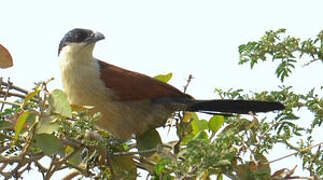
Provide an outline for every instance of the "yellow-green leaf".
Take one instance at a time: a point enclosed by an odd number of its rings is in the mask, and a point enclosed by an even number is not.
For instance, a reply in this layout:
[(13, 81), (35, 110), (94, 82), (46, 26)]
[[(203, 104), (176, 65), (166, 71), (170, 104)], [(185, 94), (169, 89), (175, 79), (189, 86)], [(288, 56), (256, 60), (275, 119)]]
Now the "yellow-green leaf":
[(64, 146), (61, 141), (58, 140), (54, 135), (46, 134), (37, 134), (34, 138), (34, 145), (42, 150), (45, 154), (49, 155), (60, 154), (62, 157), (64, 154)]
[(72, 112), (71, 107), (68, 101), (66, 94), (61, 90), (56, 89), (50, 93), (48, 101), (50, 106), (54, 112), (66, 117), (71, 118), (72, 118)]
[(158, 176), (161, 176), (163, 171), (166, 167), (166, 166), (169, 162), (169, 159), (165, 158), (163, 158), (157, 163), (156, 167), (155, 172)]
[(154, 152), (146, 152), (144, 151), (151, 150), (157, 147), (158, 144), (162, 144), (162, 142), (159, 134), (156, 129), (152, 129), (137, 137), (137, 146), (138, 150), (142, 156), (146, 156), (147, 157), (151, 156)]
[(15, 128), (15, 135), (13, 144), (16, 140), (17, 140), (19, 135), (21, 131), (24, 127), (27, 119), (30, 114), (29, 112), (22, 112), (19, 116), (17, 120), (16, 119)]
[(202, 140), (209, 141), (207, 133), (205, 131), (201, 131), (199, 132), (195, 135), (193, 139), (197, 139)]
[(185, 122), (187, 122), (193, 117), (192, 112), (184, 112), (184, 116), (182, 121)]
[(166, 83), (171, 79), (172, 75), (172, 73), (167, 73), (169, 74), (162, 75), (158, 75), (154, 77), (154, 78)]
[(254, 172), (258, 175), (263, 175), (265, 180), (267, 178), (269, 179), (271, 178), (269, 178), (271, 174), (271, 169), (268, 162), (267, 158), (262, 154), (257, 152), (255, 157), (258, 162), (260, 162), (260, 165), (259, 163), (256, 169), (256, 172)]
[(192, 120), (191, 125), (193, 130), (193, 134), (195, 135), (201, 131), (206, 130), (204, 129), (208, 129), (208, 123), (207, 121), (202, 119), (203, 120), (193, 119), (193, 122)]
[(30, 111), (29, 114), (29, 115), (26, 121), (26, 125), (29, 127), (34, 123), (36, 122), (34, 121), (37, 121), (39, 117), (38, 112), (34, 111)]
[(37, 90), (34, 91), (28, 94), (26, 98), (24, 100), (23, 107), (26, 106), (29, 101), (41, 91), (37, 89)]
[(236, 134), (244, 130), (250, 129), (249, 128), (249, 127), (251, 123), (249, 120), (245, 119), (240, 119), (231, 124), (227, 126), (223, 129), (219, 135), (219, 136), (228, 135)]
[(181, 145), (185, 145), (194, 138), (194, 135), (193, 134), (189, 134), (187, 135), (182, 139), (181, 144)]
[(208, 125), (210, 130), (215, 133), (220, 129), (224, 122), (224, 116), (218, 115), (214, 115), (209, 121)]
[(67, 155), (71, 153), (74, 153), (69, 159), (68, 160), (69, 163), (75, 166), (80, 166), (81, 162), (82, 164), (81, 150), (79, 149), (78, 148), (77, 152), (75, 152), (74, 154), (75, 149), (74, 148), (70, 146), (66, 146), (65, 150), (65, 154), (67, 154)]
[(69, 105), (71, 106), (71, 110), (73, 111), (80, 112), (78, 111), (90, 110), (94, 108), (94, 106), (82, 106), (73, 104)]
[(46, 116), (44, 117), (40, 120), (39, 125), (36, 132), (38, 134), (51, 134), (59, 129), (60, 127), (57, 121), (56, 120), (56, 116)]
[(268, 161), (265, 156), (259, 153), (256, 153), (255, 155), (255, 159), (258, 163), (256, 164), (252, 161), (245, 164), (241, 164), (234, 168), (237, 174), (240, 179), (255, 179), (270, 180), (271, 178), (271, 170)]

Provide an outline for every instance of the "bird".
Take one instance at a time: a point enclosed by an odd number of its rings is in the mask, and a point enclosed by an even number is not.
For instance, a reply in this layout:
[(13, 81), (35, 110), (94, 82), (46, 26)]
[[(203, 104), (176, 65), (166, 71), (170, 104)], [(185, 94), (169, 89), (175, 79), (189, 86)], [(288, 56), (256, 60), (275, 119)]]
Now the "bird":
[(61, 73), (62, 84), (68, 100), (72, 104), (82, 106), (93, 106), (92, 112), (101, 112), (101, 117), (95, 123), (98, 128), (106, 130), (115, 137), (121, 139), (129, 139), (143, 134), (151, 129), (163, 126), (170, 117), (177, 111), (201, 112), (210, 113), (232, 113), (243, 114), (274, 111), (281, 110), (285, 108), (283, 104), (275, 101), (241, 100), (222, 99), (198, 100), (169, 84), (143, 74), (116, 66), (100, 60), (93, 56), (93, 51), (96, 43), (106, 38), (102, 33), (82, 28), (74, 28), (66, 33), (60, 41), (58, 49), (58, 56)]

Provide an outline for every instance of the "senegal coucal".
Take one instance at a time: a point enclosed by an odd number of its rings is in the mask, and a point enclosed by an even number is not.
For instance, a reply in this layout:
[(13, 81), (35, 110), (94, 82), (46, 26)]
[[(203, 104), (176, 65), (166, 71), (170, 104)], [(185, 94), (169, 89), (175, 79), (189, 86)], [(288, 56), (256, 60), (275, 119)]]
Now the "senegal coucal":
[(102, 116), (96, 123), (98, 127), (108, 130), (111, 134), (118, 138), (126, 139), (130, 138), (134, 135), (140, 135), (149, 129), (158, 127), (163, 125), (173, 112), (178, 111), (205, 112), (210, 113), (233, 113), (246, 114), (250, 112), (265, 112), (284, 109), (284, 106), (278, 102), (257, 101), (243, 100), (196, 100), (191, 96), (182, 92), (169, 84), (160, 81), (145, 75), (118, 67), (97, 59), (93, 57), (93, 50), (96, 42), (105, 38), (103, 34), (86, 29), (82, 29), (76, 28), (66, 33), (59, 45), (58, 55), (60, 60), (60, 67), (62, 74), (62, 83), (65, 91), (71, 104), (94, 106), (94, 112), (101, 112)]

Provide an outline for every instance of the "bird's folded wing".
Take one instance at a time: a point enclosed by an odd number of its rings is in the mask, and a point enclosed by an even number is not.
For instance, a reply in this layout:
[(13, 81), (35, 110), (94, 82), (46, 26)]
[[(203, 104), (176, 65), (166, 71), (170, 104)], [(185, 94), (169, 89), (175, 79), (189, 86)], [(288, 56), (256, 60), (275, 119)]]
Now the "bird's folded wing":
[(140, 73), (135, 72), (124, 69), (101, 61), (98, 61), (100, 68), (100, 76), (103, 81), (108, 88), (112, 89), (117, 96), (119, 100), (125, 101), (130, 100), (134, 100), (151, 99), (165, 97), (191, 97), (183, 93), (174, 87), (168, 84)]

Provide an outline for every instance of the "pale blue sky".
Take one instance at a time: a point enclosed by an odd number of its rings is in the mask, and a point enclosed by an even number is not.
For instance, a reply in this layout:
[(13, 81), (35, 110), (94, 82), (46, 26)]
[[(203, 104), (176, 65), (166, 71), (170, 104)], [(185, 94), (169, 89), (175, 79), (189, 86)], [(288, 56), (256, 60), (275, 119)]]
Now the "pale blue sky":
[[(195, 78), (187, 92), (197, 98), (214, 98), (213, 88), (241, 88), (256, 91), (277, 89), (280, 84), (279, 80), (274, 77), (274, 66), (268, 63), (257, 66), (252, 72), (248, 66), (238, 66), (238, 46), (249, 41), (256, 40), (268, 30), (282, 28), (287, 28), (289, 34), (305, 38), (314, 37), (319, 31), (323, 30), (322, 11), (323, 1), (317, 0), (272, 0), (268, 1), (256, 0), (246, 0), (242, 1), (234, 0), (220, 1), (212, 0), (165, 0), (161, 1), (145, 0), (93, 1), (58, 0), (52, 1), (36, 0), (20, 1), (11, 0), (1, 2), (0, 20), (0, 43), (10, 51), (14, 59), (14, 68), (0, 70), (1, 77), (9, 77), (17, 85), (29, 88), (33, 88), (33, 82), (45, 80), (55, 76), (55, 81), (50, 85), (50, 89), (61, 88), (57, 54), (58, 43), (65, 33), (71, 29), (77, 27), (87, 28), (102, 32), (106, 36), (106, 40), (99, 42), (96, 47), (95, 56), (113, 64), (153, 76), (159, 74), (173, 72), (174, 76), (170, 83), (181, 89), (188, 75), (192, 74)], [(316, 74), (321, 73), (322, 63), (305, 68), (297, 68), (292, 78), (286, 79), (286, 84), (295, 86), (296, 91), (305, 92), (314, 86), (322, 85), (323, 77)], [(295, 167), (286, 162), (288, 168)]]

